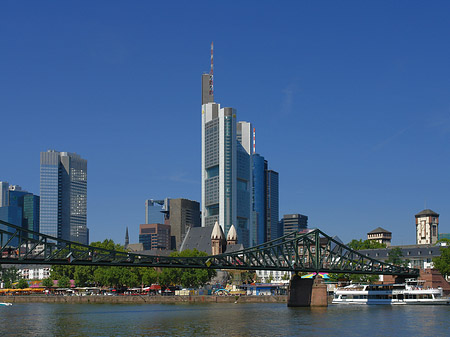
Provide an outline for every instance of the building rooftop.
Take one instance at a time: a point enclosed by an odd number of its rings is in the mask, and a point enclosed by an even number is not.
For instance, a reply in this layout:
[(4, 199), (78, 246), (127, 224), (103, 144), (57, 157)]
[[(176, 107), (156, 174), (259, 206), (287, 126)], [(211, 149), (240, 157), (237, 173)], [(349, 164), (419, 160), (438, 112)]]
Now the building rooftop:
[(392, 234), (391, 232), (384, 229), (380, 227), (377, 227), (377, 228), (369, 232), (368, 234), (386, 233), (391, 234)]
[(420, 212), (415, 215), (416, 219), (417, 217), (428, 216), (434, 216), (439, 217), (439, 214), (435, 212), (430, 209), (426, 209)]

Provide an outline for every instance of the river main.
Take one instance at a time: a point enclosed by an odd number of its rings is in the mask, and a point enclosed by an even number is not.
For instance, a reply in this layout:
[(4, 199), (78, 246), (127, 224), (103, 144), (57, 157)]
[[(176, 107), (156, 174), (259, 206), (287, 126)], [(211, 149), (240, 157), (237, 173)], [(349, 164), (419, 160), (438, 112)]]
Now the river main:
[(139, 305), (117, 304), (83, 304), (19, 303), (9, 307), (0, 307), (0, 335), (21, 336), (156, 336), (170, 335), (175, 336), (294, 336), (301, 335), (338, 336), (342, 335), (389, 336), (448, 336), (450, 329), (450, 306), (394, 306), (332, 305), (326, 308), (288, 308), (286, 304), (272, 303), (232, 304), (228, 303), (210, 304), (143, 304)]

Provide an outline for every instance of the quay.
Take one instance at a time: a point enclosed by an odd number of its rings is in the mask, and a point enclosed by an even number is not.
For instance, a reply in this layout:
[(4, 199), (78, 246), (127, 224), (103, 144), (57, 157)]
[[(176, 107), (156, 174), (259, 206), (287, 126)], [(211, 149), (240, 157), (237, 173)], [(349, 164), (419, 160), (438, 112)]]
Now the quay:
[(287, 303), (287, 295), (253, 296), (226, 296), (204, 295), (180, 296), (158, 296), (136, 295), (122, 295), (112, 296), (104, 295), (82, 296), (46, 295), (38, 296), (26, 295), (24, 296), (2, 296), (0, 301), (8, 303), (66, 303), (75, 304), (80, 303), (84, 304), (88, 303), (103, 304), (137, 304), (141, 303), (156, 304), (198, 303), (283, 303)]

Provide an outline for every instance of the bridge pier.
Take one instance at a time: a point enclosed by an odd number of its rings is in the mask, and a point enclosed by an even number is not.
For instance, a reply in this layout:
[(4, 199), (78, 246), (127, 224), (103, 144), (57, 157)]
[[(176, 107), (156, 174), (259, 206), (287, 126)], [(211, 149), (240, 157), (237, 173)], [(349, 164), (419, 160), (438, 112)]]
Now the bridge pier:
[(313, 279), (303, 279), (299, 276), (295, 274), (290, 281), (288, 292), (288, 301), (287, 303), (288, 307), (325, 307), (328, 305), (327, 298), (327, 288), (320, 277), (317, 277)]

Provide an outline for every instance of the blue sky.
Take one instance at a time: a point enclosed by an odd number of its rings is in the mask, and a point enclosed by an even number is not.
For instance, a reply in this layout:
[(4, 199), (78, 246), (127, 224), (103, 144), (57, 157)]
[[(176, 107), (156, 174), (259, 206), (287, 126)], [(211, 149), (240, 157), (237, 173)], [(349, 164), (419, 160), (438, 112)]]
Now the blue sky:
[(379, 226), (392, 231), (394, 244), (412, 244), (415, 240), (415, 214), (426, 207), (441, 214), (440, 232), (450, 232), (450, 84), (449, 3), (445, 1), (283, 1), (203, 1), (169, 1), (162, 3), (146, 1), (1, 1), (0, 6), (0, 106), (2, 145), (0, 149), (0, 179), (39, 194), (39, 153), (48, 149), (78, 153), (88, 160), (88, 223), (92, 241), (108, 238), (123, 243), (126, 225), (132, 242), (138, 242), (138, 225), (144, 222), (144, 201), (149, 198), (182, 197), (197, 200), (201, 199), (201, 106), (200, 85), (201, 73), (209, 71), (210, 41), (215, 45), (215, 99), (223, 106), (236, 107), (238, 120), (251, 121), (257, 130), (257, 151), (268, 159), (270, 167), (280, 173), (280, 214), (301, 213), (309, 216), (310, 227), (317, 227), (348, 242), (354, 238), (365, 238), (366, 233)]

